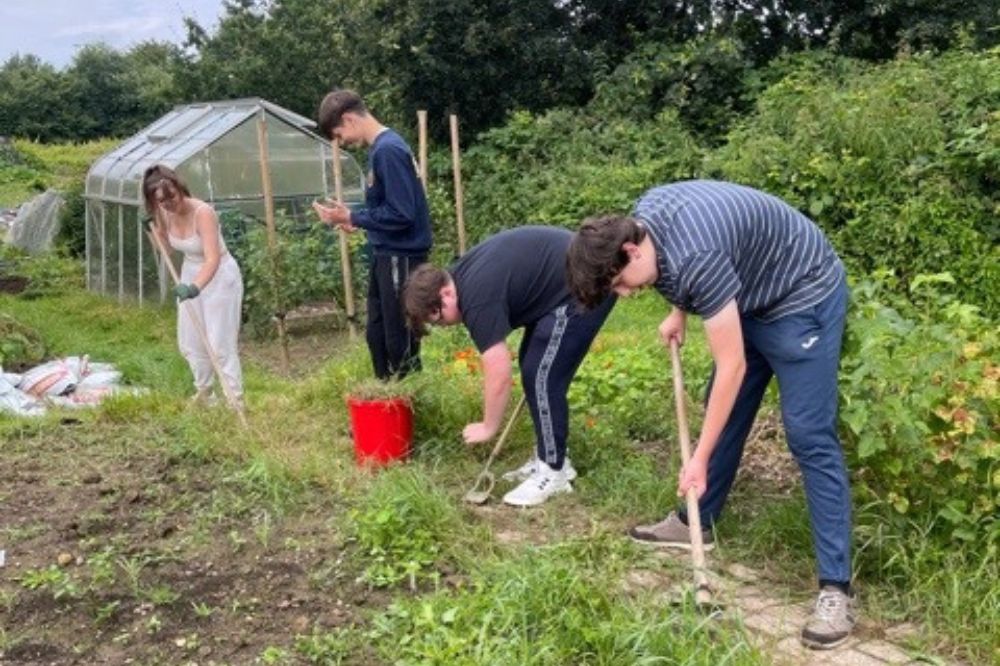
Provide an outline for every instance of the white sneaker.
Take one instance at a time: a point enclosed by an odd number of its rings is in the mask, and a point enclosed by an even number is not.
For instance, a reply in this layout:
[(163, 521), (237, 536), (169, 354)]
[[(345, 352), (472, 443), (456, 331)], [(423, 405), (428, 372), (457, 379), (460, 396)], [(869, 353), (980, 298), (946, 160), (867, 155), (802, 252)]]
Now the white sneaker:
[(547, 465), (539, 465), (535, 473), (503, 497), (503, 501), (510, 505), (524, 507), (536, 506), (542, 504), (551, 496), (558, 493), (572, 492), (572, 487), (568, 478), (566, 469), (554, 470)]
[[(505, 473), (501, 477), (503, 480), (513, 482), (522, 482), (535, 474), (539, 464), (539, 460), (535, 455), (521, 466)], [(567, 455), (564, 459), (563, 471), (566, 472), (567, 481), (574, 481), (577, 477), (577, 473), (570, 460)]]

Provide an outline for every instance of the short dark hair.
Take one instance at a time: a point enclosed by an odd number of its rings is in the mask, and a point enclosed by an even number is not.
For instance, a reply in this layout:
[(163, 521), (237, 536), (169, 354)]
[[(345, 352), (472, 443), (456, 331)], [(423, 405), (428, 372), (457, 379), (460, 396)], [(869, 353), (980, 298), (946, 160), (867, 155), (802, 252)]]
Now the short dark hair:
[(318, 121), (320, 132), (324, 137), (331, 138), (333, 130), (341, 124), (344, 114), (351, 112), (364, 116), (368, 114), (368, 109), (361, 96), (352, 90), (342, 89), (329, 92), (320, 103), (318, 114)]
[(191, 196), (189, 189), (174, 170), (162, 164), (156, 164), (146, 169), (143, 176), (142, 191), (146, 210), (152, 217), (155, 213), (157, 203), (156, 194), (169, 187), (187, 197)]
[(428, 325), (433, 315), (441, 311), (443, 304), (440, 291), (451, 282), (451, 275), (444, 269), (426, 263), (420, 265), (411, 273), (402, 290), (402, 301), (408, 327), (419, 336), (425, 335), (428, 331)]
[(566, 270), (568, 286), (574, 297), (587, 309), (594, 309), (611, 293), (611, 281), (625, 268), (629, 261), (628, 255), (621, 247), (627, 242), (638, 244), (644, 240), (647, 232), (638, 219), (619, 215), (605, 215), (585, 219), (571, 241), (566, 260)]

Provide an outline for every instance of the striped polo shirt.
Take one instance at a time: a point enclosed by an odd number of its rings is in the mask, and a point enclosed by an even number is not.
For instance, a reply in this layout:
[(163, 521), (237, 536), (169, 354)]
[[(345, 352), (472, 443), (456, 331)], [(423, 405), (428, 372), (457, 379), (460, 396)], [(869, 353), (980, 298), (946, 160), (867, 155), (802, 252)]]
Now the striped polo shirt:
[(747, 187), (725, 182), (697, 180), (675, 183), (654, 188), (645, 193), (636, 204), (634, 214), (646, 227), (656, 250), (659, 274), (654, 286), (667, 300), (682, 310), (708, 318), (719, 312), (734, 297), (740, 313), (768, 322), (802, 310), (821, 301), (838, 285), (844, 274), (843, 264), (817, 225), (794, 208), (776, 197)]

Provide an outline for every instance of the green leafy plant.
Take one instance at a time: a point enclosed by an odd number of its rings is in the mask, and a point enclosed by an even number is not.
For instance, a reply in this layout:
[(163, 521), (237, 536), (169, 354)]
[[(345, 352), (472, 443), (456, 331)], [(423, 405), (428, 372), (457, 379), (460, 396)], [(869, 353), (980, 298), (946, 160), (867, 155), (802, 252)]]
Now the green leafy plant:
[(44, 569), (34, 569), (26, 571), (20, 578), (20, 582), (23, 587), (30, 590), (45, 590), (51, 593), (53, 598), (58, 600), (79, 598), (81, 591), (79, 587), (69, 574), (57, 565), (51, 565)]
[(444, 556), (444, 544), (454, 538), (454, 531), (461, 529), (457, 511), (452, 501), (432, 485), (423, 474), (406, 468), (388, 469), (381, 474), (358, 508), (352, 512), (354, 535), (366, 563), (360, 579), (375, 587), (389, 587), (406, 580), (412, 590), (416, 590), (419, 580), (437, 580), (438, 574), (434, 567)]
[(1000, 341), (996, 327), (975, 309), (940, 290), (953, 281), (949, 275), (919, 276), (910, 284), (911, 303), (892, 296), (892, 275), (884, 274), (855, 288), (855, 304), (851, 312), (842, 365), (841, 412), (848, 452), (858, 473), (861, 492), (888, 504), (903, 520), (938, 519), (931, 534), (959, 541), (1000, 544), (1000, 442), (995, 435), (1000, 429), (1000, 365), (996, 362)]
[(632, 560), (628, 546), (619, 539), (591, 536), (584, 542), (577, 541), (528, 550), (506, 560), (485, 562), (473, 585), (456, 591), (446, 589), (422, 598), (401, 599), (373, 619), (370, 640), (390, 663), (480, 663), (503, 664), (527, 663), (549, 665), (577, 663), (662, 663), (750, 665), (768, 663), (735, 631), (725, 628), (711, 640), (705, 639), (704, 621), (692, 607), (665, 614), (660, 605), (643, 600), (628, 602), (616, 583)]
[[(312, 219), (301, 221), (280, 217), (276, 220), (276, 245), (273, 256), (268, 242), (266, 228), (261, 221), (243, 216), (235, 211), (221, 211), (220, 218), (228, 246), (240, 266), (244, 281), (244, 312), (247, 326), (252, 332), (261, 333), (273, 330), (273, 316), (283, 317), (297, 306), (320, 301), (336, 301), (342, 313), (346, 311), (343, 301), (342, 273), (337, 238), (329, 228)], [(352, 262), (354, 294), (359, 294), (366, 278), (361, 262)], [(349, 239), (356, 253), (364, 240), (359, 234), (352, 234)]]

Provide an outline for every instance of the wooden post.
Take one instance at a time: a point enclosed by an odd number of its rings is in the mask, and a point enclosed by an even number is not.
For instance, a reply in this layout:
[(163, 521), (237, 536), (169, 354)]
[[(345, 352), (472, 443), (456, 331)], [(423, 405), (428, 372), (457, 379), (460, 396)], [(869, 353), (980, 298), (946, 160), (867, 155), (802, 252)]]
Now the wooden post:
[(279, 311), (275, 313), (274, 318), (278, 331), (282, 354), (282, 369), (285, 375), (290, 374), (290, 361), (285, 322), (285, 312), (279, 310), (284, 305), (279, 302), (279, 286), (282, 278), (279, 264), (276, 229), (275, 224), (272, 186), (268, 158), (268, 142), (265, 111), (261, 110), (258, 119), (257, 126), (262, 185), (265, 207), (265, 217), (269, 252), (272, 266), (272, 271), (274, 306)]
[(419, 176), (424, 188), (426, 195), (427, 189), (427, 110), (417, 110), (418, 124), (418, 138)]
[(463, 194), (461, 177), (458, 123), (457, 115), (451, 113), (450, 121), (455, 196), (455, 205), (458, 235), (459, 255), (464, 255), (466, 247)]
[[(342, 274), (344, 286), (345, 309), (348, 321), (351, 339), (356, 338), (357, 334), (356, 314), (355, 310), (351, 266), (347, 232), (341, 227), (337, 232), (339, 239)], [(341, 158), (339, 140), (335, 138), (331, 140), (333, 160), (334, 190), (336, 202), (343, 204)]]

